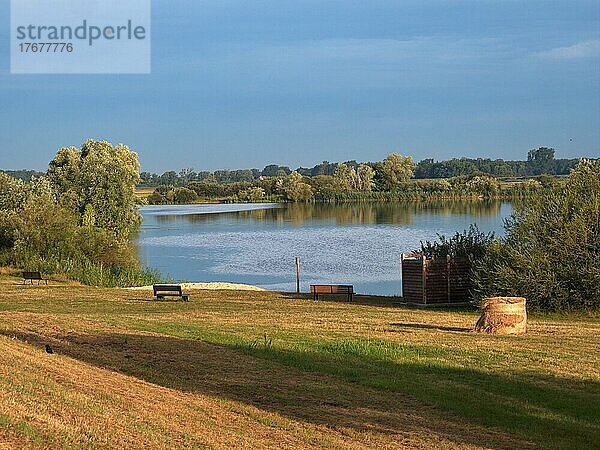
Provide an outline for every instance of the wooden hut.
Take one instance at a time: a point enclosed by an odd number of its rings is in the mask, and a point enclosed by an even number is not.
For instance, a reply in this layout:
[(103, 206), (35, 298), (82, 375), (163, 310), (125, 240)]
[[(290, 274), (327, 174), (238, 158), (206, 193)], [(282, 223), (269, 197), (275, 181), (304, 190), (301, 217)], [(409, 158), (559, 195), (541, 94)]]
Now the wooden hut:
[(465, 304), (470, 301), (470, 266), (468, 258), (427, 258), (419, 253), (401, 254), (403, 299), (409, 304), (432, 305), (448, 305)]

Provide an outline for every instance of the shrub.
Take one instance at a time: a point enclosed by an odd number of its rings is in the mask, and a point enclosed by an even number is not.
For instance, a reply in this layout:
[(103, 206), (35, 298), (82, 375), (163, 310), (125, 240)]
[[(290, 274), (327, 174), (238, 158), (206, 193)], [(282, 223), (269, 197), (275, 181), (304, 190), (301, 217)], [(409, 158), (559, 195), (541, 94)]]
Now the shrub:
[(243, 190), (238, 193), (238, 200), (245, 202), (258, 202), (263, 201), (265, 196), (265, 192), (263, 188), (259, 187), (251, 187)]
[(482, 175), (476, 175), (470, 180), (466, 183), (466, 186), (471, 192), (479, 194), (487, 198), (497, 196), (500, 190), (500, 183), (496, 178), (488, 176)]
[(199, 198), (195, 191), (184, 187), (176, 189), (174, 193), (173, 198), (174, 202), (178, 204), (189, 204), (194, 202)]
[(550, 190), (543, 190), (532, 196), (528, 202), (522, 205), (506, 224), (506, 238), (489, 246), (487, 253), (477, 268), (475, 279), (476, 293), (479, 298), (492, 295), (506, 295), (526, 297), (530, 306), (543, 309), (560, 310), (579, 308), (600, 308), (600, 161), (582, 161), (571, 173), (566, 182)]
[(149, 195), (147, 200), (150, 205), (157, 205), (166, 204), (168, 201), (166, 197), (157, 190), (156, 190), (151, 194)]
[(427, 240), (425, 243), (421, 242), (421, 253), (427, 258), (451, 256), (452, 257), (467, 257), (472, 260), (478, 260), (484, 257), (487, 248), (495, 239), (495, 235), (493, 232), (485, 233), (480, 231), (476, 225), (470, 225), (469, 230), (466, 230), (461, 233), (457, 232), (451, 238), (438, 234), (438, 241), (431, 242)]

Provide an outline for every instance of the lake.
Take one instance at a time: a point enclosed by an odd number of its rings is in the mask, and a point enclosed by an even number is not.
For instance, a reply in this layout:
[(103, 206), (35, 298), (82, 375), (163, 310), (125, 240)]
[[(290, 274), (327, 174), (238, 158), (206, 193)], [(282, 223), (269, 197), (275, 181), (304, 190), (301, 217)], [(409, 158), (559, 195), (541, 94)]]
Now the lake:
[(436, 233), (450, 235), (468, 228), (471, 223), (476, 223), (482, 231), (493, 231), (502, 235), (504, 219), (512, 213), (511, 203), (476, 202), (442, 202), (318, 204), (242, 204), (147, 206), (139, 210), (144, 218), (138, 241), (140, 256), (143, 263), (176, 280), (197, 282), (218, 281), (253, 284), (272, 290), (295, 291), (295, 256), (301, 258), (301, 291), (306, 292), (313, 283), (353, 284), (358, 294), (401, 295), (400, 254), (419, 248), (421, 241), (436, 239)]

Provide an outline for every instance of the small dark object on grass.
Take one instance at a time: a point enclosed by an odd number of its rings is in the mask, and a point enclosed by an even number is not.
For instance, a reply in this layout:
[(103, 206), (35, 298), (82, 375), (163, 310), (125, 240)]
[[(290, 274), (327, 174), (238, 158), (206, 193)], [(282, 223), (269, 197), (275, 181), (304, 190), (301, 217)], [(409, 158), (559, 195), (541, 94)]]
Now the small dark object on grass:
[(48, 354), (52, 354), (54, 353), (52, 347), (48, 344), (46, 344), (45, 347), (45, 349)]

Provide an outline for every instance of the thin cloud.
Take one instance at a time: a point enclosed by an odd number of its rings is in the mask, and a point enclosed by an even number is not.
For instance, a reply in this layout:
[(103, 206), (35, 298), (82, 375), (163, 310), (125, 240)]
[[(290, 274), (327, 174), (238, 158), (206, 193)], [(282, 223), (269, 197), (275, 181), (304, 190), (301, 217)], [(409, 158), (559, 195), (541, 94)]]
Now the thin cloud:
[(537, 57), (544, 59), (559, 60), (570, 60), (588, 58), (596, 57), (600, 56), (600, 40), (591, 40), (589, 41), (582, 42), (569, 46), (558, 47), (537, 53)]
[[(388, 88), (453, 85), (463, 83), (466, 76), (474, 75), (483, 76), (494, 72), (501, 65), (520, 57), (517, 49), (499, 39), (453, 39), (441, 37), (417, 37), (407, 40), (381, 39), (333, 39), (309, 40), (279, 44), (229, 46), (223, 52), (203, 59), (199, 66), (204, 73), (218, 74), (220, 82), (226, 77), (230, 86), (237, 86), (241, 77), (245, 86), (275, 86), (281, 92), (286, 84), (295, 88), (302, 85), (305, 89), (334, 91), (351, 88)], [(187, 64), (198, 64), (198, 60), (191, 56)]]

